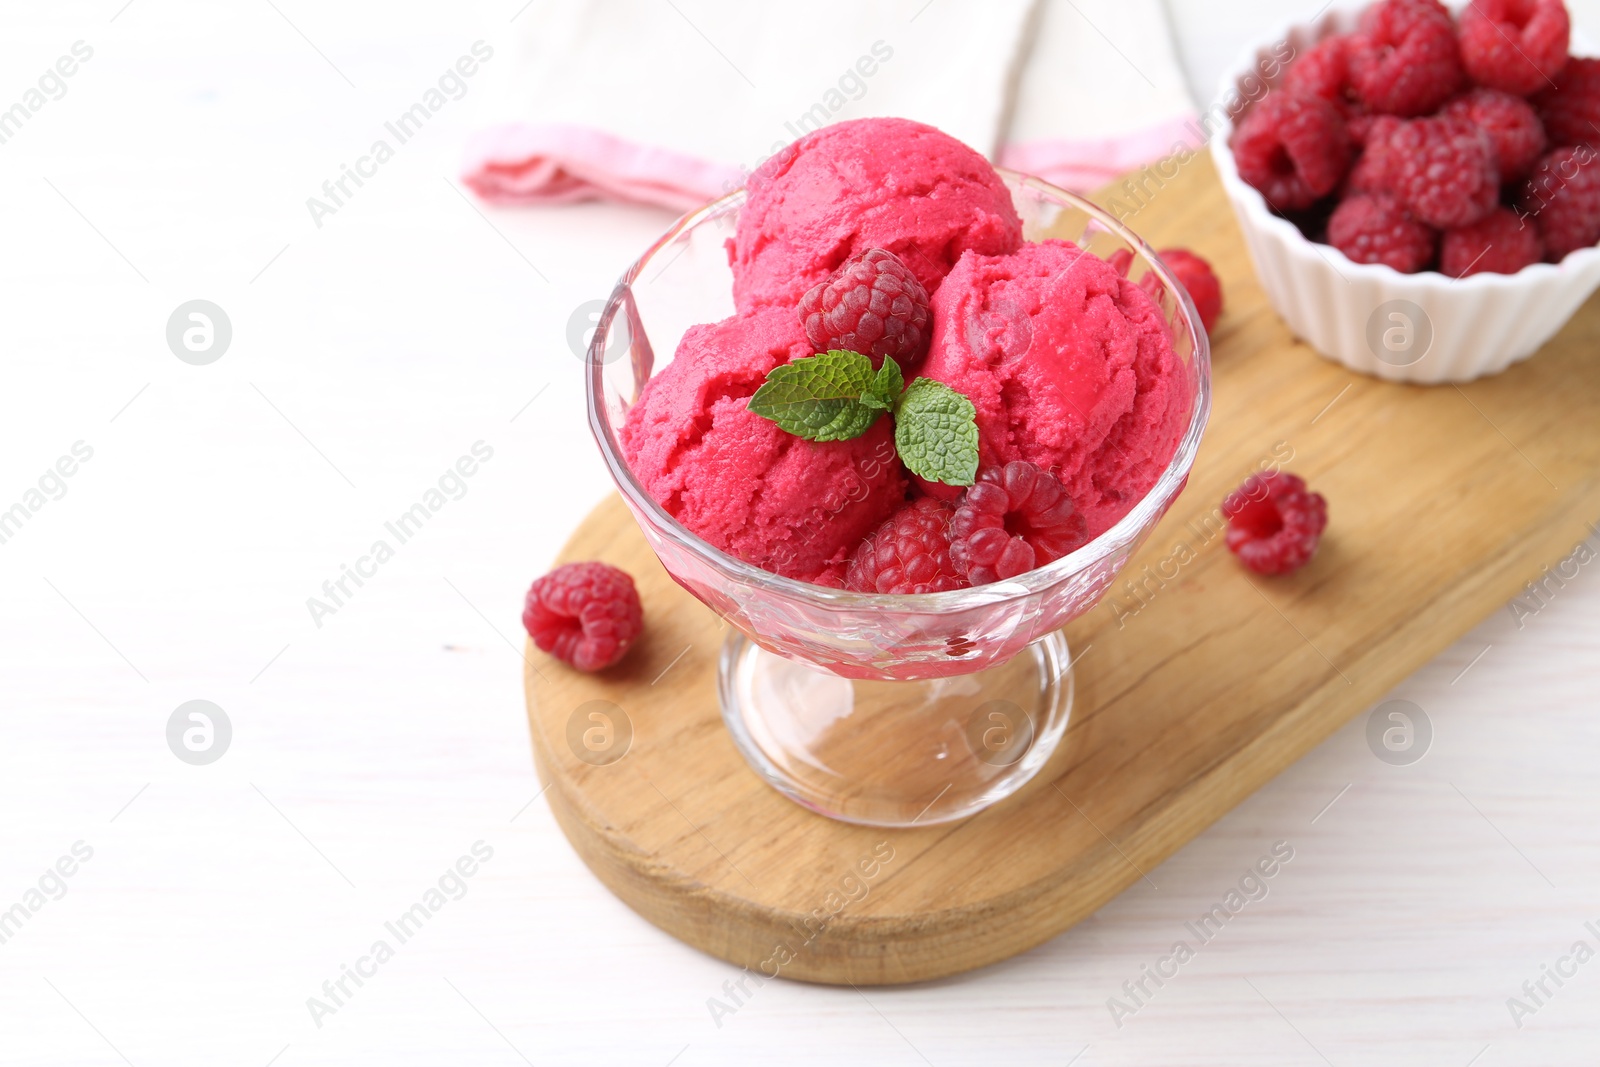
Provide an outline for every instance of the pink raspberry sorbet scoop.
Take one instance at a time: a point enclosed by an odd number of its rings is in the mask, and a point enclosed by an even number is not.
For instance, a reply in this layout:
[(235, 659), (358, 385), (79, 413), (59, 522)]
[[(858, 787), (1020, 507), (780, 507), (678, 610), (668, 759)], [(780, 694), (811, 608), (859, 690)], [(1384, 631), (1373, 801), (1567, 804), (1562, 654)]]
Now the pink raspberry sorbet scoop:
[(757, 566), (796, 579), (838, 586), (854, 547), (904, 502), (907, 485), (895, 453), (891, 420), (882, 417), (863, 437), (821, 444), (796, 437), (747, 409), (747, 403), (773, 367), (814, 353), (794, 308), (766, 307), (687, 330), (671, 363), (647, 382), (620, 433), (624, 456), (646, 492), (688, 529), (720, 549)]
[(875, 118), (841, 122), (814, 131), (763, 163), (748, 179), (748, 197), (729, 248), (736, 304), (741, 310), (768, 303), (793, 307), (804, 292), (825, 279), (848, 258), (872, 248), (884, 248), (902, 259), (931, 294), (965, 251), (1002, 255), (1020, 247), (1023, 231), (1009, 192), (991, 165), (977, 152), (933, 127), (905, 119)]
[[(1174, 352), (1165, 319), (1148, 294), (1099, 258), (1064, 240), (1025, 245), (1010, 256), (964, 255), (933, 298), (935, 332), (922, 373), (964, 393), (975, 405), (982, 469), (1022, 459), (1055, 474), (1086, 521), (1088, 537), (1096, 537), (1118, 521), (1153, 487), (1175, 452), (1190, 416), (1190, 373)], [(935, 495), (947, 495), (946, 487), (924, 484)]]

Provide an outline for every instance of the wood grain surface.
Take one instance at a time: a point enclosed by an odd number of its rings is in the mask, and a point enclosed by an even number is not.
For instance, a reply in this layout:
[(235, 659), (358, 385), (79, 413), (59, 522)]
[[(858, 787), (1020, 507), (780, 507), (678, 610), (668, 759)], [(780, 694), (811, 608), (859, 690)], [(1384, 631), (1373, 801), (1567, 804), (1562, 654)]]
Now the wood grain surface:
[[(1506, 601), (1571, 547), (1600, 514), (1600, 303), (1592, 299), (1543, 352), (1501, 376), (1464, 386), (1404, 387), (1354, 375), (1297, 344), (1266, 302), (1209, 161), (1199, 157), (1128, 223), (1158, 247), (1188, 246), (1212, 261), (1224, 284), (1228, 308), (1214, 333), (1215, 414), (1188, 487), (1102, 605), (1066, 630), (1078, 659), (1076, 708), (1054, 779), (960, 824), (895, 832), (841, 824), (804, 811), (764, 784), (736, 753), (722, 725), (714, 682), (725, 627), (663, 572), (618, 498), (604, 503), (574, 532), (563, 559), (607, 559), (635, 575), (647, 610), (648, 634), (622, 665), (598, 677), (580, 675), (530, 647), (526, 689), (535, 757), (552, 811), (581, 857), (620, 898), (659, 927), (703, 950), (768, 976), (853, 985), (913, 982), (965, 971), (1032, 948), (1090, 914)], [(1294, 470), (1329, 499), (1330, 527), (1316, 560), (1297, 575), (1269, 580), (1247, 575), (1222, 545), (1217, 504), (1247, 473), (1272, 465)], [(625, 755), (601, 766), (579, 759), (568, 735), (595, 699), (620, 708), (632, 732)]]

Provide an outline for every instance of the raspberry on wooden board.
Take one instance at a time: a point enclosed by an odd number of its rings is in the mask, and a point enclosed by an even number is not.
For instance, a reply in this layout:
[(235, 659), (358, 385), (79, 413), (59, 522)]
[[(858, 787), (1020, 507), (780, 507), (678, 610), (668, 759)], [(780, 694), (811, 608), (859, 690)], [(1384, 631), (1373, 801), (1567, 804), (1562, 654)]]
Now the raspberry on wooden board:
[(1229, 522), (1225, 543), (1246, 568), (1256, 573), (1269, 576), (1289, 573), (1305, 565), (1314, 555), (1327, 524), (1327, 502), (1320, 494), (1309, 492), (1303, 479), (1286, 471), (1253, 475), (1224, 500), (1222, 509)]
[(643, 631), (643, 607), (631, 576), (615, 567), (594, 561), (565, 564), (536, 580), (527, 593), (522, 619), (524, 626), (538, 648), (582, 671), (598, 671), (619, 662)]
[(1157, 253), (1188, 292), (1200, 316), (1204, 329), (1209, 333), (1220, 316), (1223, 306), (1223, 297), (1221, 285), (1210, 265), (1205, 259), (1186, 249), (1166, 249)]

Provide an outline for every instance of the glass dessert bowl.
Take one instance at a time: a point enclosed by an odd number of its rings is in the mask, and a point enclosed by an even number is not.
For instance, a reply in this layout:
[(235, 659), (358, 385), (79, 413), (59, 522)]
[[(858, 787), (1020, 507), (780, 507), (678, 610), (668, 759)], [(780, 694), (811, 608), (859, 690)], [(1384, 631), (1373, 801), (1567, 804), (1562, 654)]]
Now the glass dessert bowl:
[(928, 825), (967, 817), (1015, 793), (1042, 770), (1061, 744), (1072, 709), (1074, 667), (1061, 627), (1093, 608), (1184, 486), (1210, 412), (1209, 347), (1198, 313), (1182, 287), (1143, 240), (1092, 203), (1033, 178), (1000, 171), (1022, 221), (1024, 239), (1064, 238), (1114, 263), (1151, 295), (1167, 325), (1184, 381), (1185, 429), (1157, 482), (1114, 525), (1075, 551), (1045, 566), (999, 582), (937, 593), (894, 595), (851, 592), (787, 578), (725, 553), (689, 530), (652, 498), (631, 470), (617, 435), (645, 383), (667, 364), (689, 326), (721, 320), (734, 311), (725, 247), (745, 198), (741, 189), (685, 216), (625, 273), (602, 313), (588, 350), (586, 392), (591, 428), (622, 497), (669, 575), (729, 625), (719, 664), (719, 696), (724, 720), (740, 753), (770, 784), (795, 801), (831, 818), (880, 826)]

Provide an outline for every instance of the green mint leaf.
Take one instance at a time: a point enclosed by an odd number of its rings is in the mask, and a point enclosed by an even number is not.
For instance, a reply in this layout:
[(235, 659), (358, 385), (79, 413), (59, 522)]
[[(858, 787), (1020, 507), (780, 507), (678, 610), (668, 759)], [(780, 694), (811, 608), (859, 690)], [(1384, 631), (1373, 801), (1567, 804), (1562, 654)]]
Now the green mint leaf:
[(895, 438), (897, 451), (907, 468), (920, 477), (954, 486), (969, 486), (974, 483), (978, 464), (978, 434), (975, 422), (975, 408), (967, 398), (943, 383), (927, 378), (916, 378), (901, 394), (895, 410)]
[(879, 417), (881, 410), (861, 402), (877, 378), (866, 355), (840, 350), (834, 350), (814, 356), (797, 359), (773, 369), (747, 404), (750, 411), (777, 424), (784, 431), (816, 442), (844, 440), (863, 435)]
[(867, 391), (860, 398), (862, 403), (876, 409), (892, 411), (904, 388), (903, 374), (893, 358), (886, 356), (882, 366), (872, 380)]

